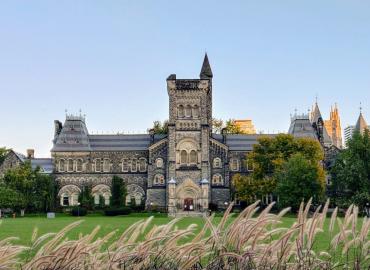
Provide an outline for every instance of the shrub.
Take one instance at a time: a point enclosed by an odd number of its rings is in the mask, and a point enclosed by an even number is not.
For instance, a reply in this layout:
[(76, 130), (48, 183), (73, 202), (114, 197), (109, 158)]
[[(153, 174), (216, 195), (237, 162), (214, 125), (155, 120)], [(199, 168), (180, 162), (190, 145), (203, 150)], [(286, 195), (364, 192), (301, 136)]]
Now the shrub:
[(218, 205), (215, 203), (209, 203), (209, 210), (213, 212), (219, 211), (218, 210)]
[(71, 212), (72, 216), (86, 216), (87, 214), (87, 209), (83, 207), (74, 207)]
[(119, 208), (110, 208), (105, 210), (104, 213), (107, 216), (114, 216), (123, 215), (127, 215), (131, 213), (131, 209), (128, 207), (121, 207)]

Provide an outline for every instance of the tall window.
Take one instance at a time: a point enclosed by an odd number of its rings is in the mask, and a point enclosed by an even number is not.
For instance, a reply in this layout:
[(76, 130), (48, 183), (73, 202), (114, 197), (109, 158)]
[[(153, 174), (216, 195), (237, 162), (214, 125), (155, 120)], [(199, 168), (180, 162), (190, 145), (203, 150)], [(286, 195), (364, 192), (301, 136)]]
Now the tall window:
[(129, 170), (129, 168), (128, 159), (123, 159), (122, 162), (122, 172), (128, 172)]
[(58, 165), (59, 169), (59, 172), (64, 172), (65, 170), (65, 160), (64, 159), (60, 159), (59, 162), (59, 167)]
[(253, 162), (252, 162), (247, 159), (246, 163), (247, 167), (248, 172), (249, 171), (253, 171), (254, 169), (254, 167)]
[(223, 180), (221, 175), (219, 174), (215, 174), (214, 176), (213, 174), (212, 181), (212, 185), (223, 185)]
[(146, 161), (146, 159), (144, 158), (140, 158), (139, 163), (139, 171), (141, 172), (145, 172), (146, 170), (146, 164), (147, 166)]
[(156, 167), (158, 168), (162, 168), (163, 166), (163, 159), (161, 158), (157, 158), (156, 161)]
[(183, 105), (179, 105), (178, 108), (178, 116), (179, 118), (183, 118), (184, 116), (184, 109)]
[(105, 158), (103, 162), (103, 171), (105, 172), (109, 172), (110, 170), (110, 160), (106, 158)]
[(231, 171), (239, 171), (239, 160), (235, 158), (231, 159), (230, 163), (230, 167)]
[(187, 150), (182, 150), (180, 153), (180, 163), (183, 164), (187, 164), (188, 162), (188, 155), (186, 151)]
[(197, 152), (195, 150), (191, 150), (190, 153), (190, 162), (188, 163), (193, 164), (197, 164)]
[(199, 109), (198, 105), (195, 105), (193, 108), (193, 116), (194, 118), (198, 118), (199, 116)]
[(99, 159), (95, 159), (95, 172), (100, 172), (101, 170), (101, 159), (97, 158)]
[(190, 105), (187, 105), (185, 108), (185, 117), (191, 117), (192, 115), (192, 109)]
[(136, 159), (132, 159), (131, 162), (131, 172), (137, 172), (137, 159), (135, 158)]
[(68, 164), (67, 169), (68, 172), (73, 172), (74, 170), (74, 163), (73, 159), (68, 159), (68, 163), (66, 164)]
[(213, 163), (213, 167), (216, 168), (221, 168), (222, 167), (222, 163), (221, 159), (217, 157), (218, 158), (214, 158)]
[(153, 181), (153, 185), (163, 185), (165, 184), (164, 180), (164, 176), (161, 174), (156, 174), (154, 177)]
[(82, 171), (83, 161), (82, 159), (77, 159), (76, 162), (76, 170), (77, 172), (81, 172)]

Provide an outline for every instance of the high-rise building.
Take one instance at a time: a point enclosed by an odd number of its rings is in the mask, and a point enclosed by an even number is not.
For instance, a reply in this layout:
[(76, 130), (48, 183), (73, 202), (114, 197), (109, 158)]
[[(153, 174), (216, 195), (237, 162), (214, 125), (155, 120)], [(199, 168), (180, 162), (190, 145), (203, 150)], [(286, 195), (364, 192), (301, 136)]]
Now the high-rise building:
[(333, 145), (340, 149), (343, 147), (342, 138), (342, 131), (340, 118), (338, 108), (336, 103), (333, 109), (333, 107), (332, 106), (330, 113), (330, 119), (328, 120), (324, 120), (324, 125), (332, 141)]
[(344, 130), (344, 134), (345, 144), (347, 147), (348, 143), (348, 142), (352, 137), (355, 127), (354, 125), (351, 125), (347, 126)]
[(234, 120), (234, 124), (238, 126), (244, 134), (256, 134), (256, 131), (254, 126), (252, 122), (252, 120), (246, 119), (244, 120)]

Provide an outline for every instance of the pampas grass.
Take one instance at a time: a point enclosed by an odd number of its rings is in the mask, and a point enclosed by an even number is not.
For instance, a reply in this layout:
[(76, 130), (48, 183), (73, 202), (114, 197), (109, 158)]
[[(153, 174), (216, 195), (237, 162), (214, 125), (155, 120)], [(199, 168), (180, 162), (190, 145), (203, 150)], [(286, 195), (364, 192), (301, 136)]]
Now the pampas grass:
[[(243, 270), (254, 269), (295, 269), (299, 270), (318, 269), (368, 269), (370, 263), (369, 240), (370, 220), (366, 218), (359, 224), (357, 206), (349, 207), (343, 219), (337, 217), (338, 209), (334, 210), (326, 231), (324, 226), (329, 206), (329, 200), (322, 208), (318, 207), (314, 213), (310, 214), (311, 200), (306, 204), (301, 203), (296, 221), (289, 227), (281, 227), (281, 219), (289, 211), (288, 207), (277, 214), (269, 213), (274, 204), (269, 205), (257, 215), (259, 202), (250, 205), (235, 218), (231, 212), (231, 204), (218, 224), (214, 220), (214, 216), (206, 217), (203, 227), (198, 231), (195, 224), (183, 229), (176, 227), (180, 219), (174, 219), (164, 225), (154, 225), (149, 229), (153, 217), (139, 221), (132, 225), (119, 236), (113, 231), (102, 237), (97, 237), (100, 227), (96, 227), (91, 233), (79, 236), (78, 240), (68, 240), (65, 235), (74, 228), (80, 225), (81, 221), (70, 224), (58, 233), (39, 236), (35, 229), (30, 247), (12, 245), (12, 238), (0, 240), (0, 269), (14, 269), (18, 268), (27, 270), (40, 269), (134, 269), (161, 269), (166, 270), (187, 269), (191, 270), (206, 269), (212, 270), (223, 269)], [(322, 233), (329, 234), (330, 243), (326, 250), (317, 250), (315, 244)], [(18, 256), (24, 251), (29, 255), (21, 262)]]

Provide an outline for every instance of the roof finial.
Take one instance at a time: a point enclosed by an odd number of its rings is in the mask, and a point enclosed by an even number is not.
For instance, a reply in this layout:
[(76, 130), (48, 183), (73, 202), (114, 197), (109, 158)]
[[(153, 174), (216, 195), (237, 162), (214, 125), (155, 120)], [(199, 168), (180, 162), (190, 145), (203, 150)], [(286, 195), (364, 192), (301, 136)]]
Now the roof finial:
[(316, 93), (315, 99), (315, 103), (318, 104), (318, 94)]
[(68, 115), (68, 111), (69, 110), (65, 109), (65, 114), (66, 118)]
[(360, 102), (360, 107), (359, 108), (360, 110), (360, 114), (362, 114), (362, 102)]

